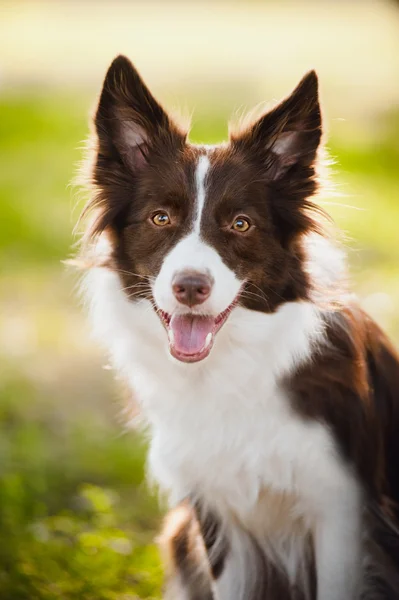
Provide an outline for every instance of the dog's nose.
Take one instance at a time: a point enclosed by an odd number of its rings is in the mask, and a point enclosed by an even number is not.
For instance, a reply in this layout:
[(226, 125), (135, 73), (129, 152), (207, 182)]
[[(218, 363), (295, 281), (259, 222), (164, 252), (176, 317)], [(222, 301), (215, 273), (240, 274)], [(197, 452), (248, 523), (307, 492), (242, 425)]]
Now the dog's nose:
[(210, 296), (212, 285), (212, 281), (210, 277), (202, 273), (190, 271), (191, 272), (186, 271), (176, 274), (172, 282), (172, 287), (174, 295), (179, 302), (190, 307), (192, 307), (203, 303)]

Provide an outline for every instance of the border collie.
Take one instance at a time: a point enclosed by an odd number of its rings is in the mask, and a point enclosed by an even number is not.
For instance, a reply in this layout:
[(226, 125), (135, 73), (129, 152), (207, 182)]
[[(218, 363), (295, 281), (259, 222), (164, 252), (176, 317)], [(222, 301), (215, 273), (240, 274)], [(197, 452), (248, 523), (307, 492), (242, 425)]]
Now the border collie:
[(313, 71), (306, 74), (291, 95), (258, 118), (230, 133), (228, 142), (213, 146), (190, 144), (187, 135), (154, 98), (129, 60), (119, 55), (107, 72), (94, 120), (95, 146), (90, 174), (91, 196), (84, 213), (89, 215), (82, 250), (86, 262), (85, 289), (95, 333), (108, 349), (114, 368), (126, 379), (150, 432), (149, 471), (162, 490), (168, 493), (172, 509), (160, 538), (167, 569), (166, 597), (182, 600), (378, 600), (399, 598), (399, 508), (399, 358), (387, 338), (347, 290), (343, 256), (328, 234), (315, 198), (319, 188), (318, 167), (322, 134), (317, 75)]

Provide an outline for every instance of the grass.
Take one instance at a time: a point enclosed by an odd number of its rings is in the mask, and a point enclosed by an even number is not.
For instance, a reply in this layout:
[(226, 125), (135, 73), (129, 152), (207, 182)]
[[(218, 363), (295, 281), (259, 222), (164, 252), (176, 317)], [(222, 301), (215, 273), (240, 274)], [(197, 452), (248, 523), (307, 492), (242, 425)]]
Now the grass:
[[(60, 261), (70, 254), (72, 229), (80, 205), (69, 186), (74, 166), (81, 158), (80, 141), (86, 137), (87, 97), (59, 92), (46, 95), (4, 96), (0, 100), (0, 120), (2, 131), (0, 142), (0, 263), (0, 359), (3, 367), (0, 376), (0, 539), (0, 598), (18, 600), (82, 599), (86, 600), (154, 598), (160, 597), (161, 567), (152, 539), (160, 518), (156, 500), (145, 488), (144, 443), (136, 433), (123, 431), (115, 399), (120, 396), (108, 370), (102, 369), (104, 360), (100, 350), (91, 342), (74, 294), (75, 278), (66, 274)], [(374, 136), (360, 142), (356, 136), (346, 139), (332, 132), (330, 150), (336, 161), (334, 180), (347, 196), (335, 199), (332, 214), (347, 234), (355, 286), (367, 307), (399, 342), (399, 301), (397, 225), (399, 217), (398, 177), (399, 152), (398, 148), (399, 118), (391, 114), (376, 128)], [(193, 138), (211, 142), (224, 135), (223, 114), (214, 110), (206, 128), (199, 122), (191, 133)], [(352, 204), (352, 209), (338, 204)]]

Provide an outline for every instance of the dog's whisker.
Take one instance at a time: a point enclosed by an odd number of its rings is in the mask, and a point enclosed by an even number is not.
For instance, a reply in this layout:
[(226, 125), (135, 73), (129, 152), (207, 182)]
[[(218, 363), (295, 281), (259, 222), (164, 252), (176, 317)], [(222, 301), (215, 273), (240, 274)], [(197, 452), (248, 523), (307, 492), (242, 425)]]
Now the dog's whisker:
[(129, 298), (139, 297), (145, 299), (149, 299), (152, 297), (148, 294), (150, 294), (150, 292), (140, 291), (136, 291), (134, 292), (130, 292), (128, 295)]
[(254, 292), (252, 292), (248, 290), (244, 290), (240, 295), (244, 298), (246, 297), (250, 300), (253, 298), (261, 299), (259, 300), (264, 301), (269, 309), (270, 305), (269, 301), (265, 295), (261, 295)]
[(154, 282), (156, 278), (154, 276), (148, 275), (144, 275), (136, 273), (134, 272), (117, 268), (116, 267), (115, 272), (129, 276), (139, 277), (140, 278)]
[(140, 283), (139, 281), (139, 283), (128, 286), (121, 288), (121, 291), (127, 291), (132, 289), (136, 289), (147, 290), (150, 292), (152, 291), (150, 286), (149, 285), (144, 283), (145, 282)]

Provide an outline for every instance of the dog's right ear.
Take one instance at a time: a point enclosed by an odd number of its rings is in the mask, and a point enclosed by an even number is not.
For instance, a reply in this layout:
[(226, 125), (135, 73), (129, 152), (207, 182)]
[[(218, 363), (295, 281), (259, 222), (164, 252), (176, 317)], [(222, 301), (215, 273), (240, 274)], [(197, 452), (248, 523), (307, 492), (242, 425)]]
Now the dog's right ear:
[(131, 62), (124, 56), (120, 55), (113, 61), (106, 74), (94, 121), (96, 131), (98, 139), (98, 153), (104, 159), (119, 160), (134, 174), (140, 172), (146, 165), (151, 148), (161, 141), (168, 143), (184, 142), (185, 136), (171, 120), (164, 110), (151, 94)]

